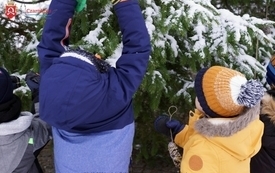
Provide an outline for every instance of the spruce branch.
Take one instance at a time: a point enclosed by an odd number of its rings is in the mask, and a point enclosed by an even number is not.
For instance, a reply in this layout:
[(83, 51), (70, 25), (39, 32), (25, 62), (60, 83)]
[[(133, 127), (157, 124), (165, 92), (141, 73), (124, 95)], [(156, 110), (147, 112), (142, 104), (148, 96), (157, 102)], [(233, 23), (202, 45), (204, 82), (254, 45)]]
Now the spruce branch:
[[(37, 24), (28, 22), (27, 24), (22, 22), (15, 21), (5, 17), (1, 16), (0, 17), (0, 21), (2, 26), (8, 26), (6, 25), (11, 24), (11, 27), (8, 28), (10, 31), (15, 32), (19, 34), (24, 36), (28, 36), (30, 30), (31, 31), (35, 31), (36, 29), (36, 25)], [(16, 24), (17, 26), (15, 27), (14, 28), (12, 24)]]

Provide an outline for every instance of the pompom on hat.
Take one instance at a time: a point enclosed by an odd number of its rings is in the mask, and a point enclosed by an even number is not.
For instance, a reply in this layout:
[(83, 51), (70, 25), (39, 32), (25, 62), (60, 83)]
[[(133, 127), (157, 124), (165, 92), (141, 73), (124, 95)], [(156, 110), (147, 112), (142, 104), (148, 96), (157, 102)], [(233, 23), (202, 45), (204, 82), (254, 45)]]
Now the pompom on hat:
[(195, 88), (197, 99), (203, 111), (209, 116), (213, 118), (218, 117), (232, 117), (238, 115), (242, 112), (245, 107), (249, 108), (254, 106), (259, 103), (264, 94), (264, 89), (263, 85), (259, 82), (255, 80), (247, 80), (245, 76), (241, 73), (237, 71), (225, 67), (219, 66), (211, 66), (213, 67), (205, 68), (201, 69), (197, 74), (195, 80)]

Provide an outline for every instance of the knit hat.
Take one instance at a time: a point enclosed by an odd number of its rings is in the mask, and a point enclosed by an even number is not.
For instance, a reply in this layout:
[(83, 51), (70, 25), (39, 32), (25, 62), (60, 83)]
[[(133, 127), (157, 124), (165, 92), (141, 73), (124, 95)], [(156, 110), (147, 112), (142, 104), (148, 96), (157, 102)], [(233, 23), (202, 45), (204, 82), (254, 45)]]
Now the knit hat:
[(218, 117), (232, 117), (240, 114), (243, 110), (246, 107), (250, 108), (257, 104), (260, 101), (264, 94), (264, 90), (263, 86), (260, 82), (253, 80), (247, 80), (245, 76), (241, 73), (237, 71), (225, 67), (219, 66), (213, 66), (209, 68), (204, 68), (199, 71), (196, 76), (195, 81), (195, 89), (197, 98), (203, 111), (209, 116), (213, 118)]
[(273, 86), (275, 86), (275, 54), (274, 54), (269, 63), (266, 69), (267, 71), (266, 76), (266, 80), (268, 84), (272, 87)]
[(5, 69), (0, 67), (0, 104), (4, 103), (11, 100), (13, 97), (13, 85), (9, 74)]

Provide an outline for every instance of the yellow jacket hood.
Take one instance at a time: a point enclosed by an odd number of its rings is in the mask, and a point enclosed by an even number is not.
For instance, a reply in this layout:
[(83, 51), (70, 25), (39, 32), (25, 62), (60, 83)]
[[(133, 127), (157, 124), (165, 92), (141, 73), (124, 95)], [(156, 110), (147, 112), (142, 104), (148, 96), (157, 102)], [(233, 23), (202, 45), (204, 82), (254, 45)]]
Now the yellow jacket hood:
[[(257, 147), (259, 139), (261, 139), (262, 133), (257, 132), (253, 132), (253, 128), (247, 128), (248, 125), (256, 119), (259, 119), (260, 109), (260, 103), (254, 107), (248, 110), (244, 113), (236, 117), (232, 118), (202, 118), (196, 121), (194, 125), (194, 129), (200, 134), (206, 137), (213, 144), (218, 146), (228, 153), (234, 157), (239, 160), (243, 160), (249, 158), (256, 153), (254, 152), (260, 149)], [(256, 135), (252, 139), (250, 135)]]

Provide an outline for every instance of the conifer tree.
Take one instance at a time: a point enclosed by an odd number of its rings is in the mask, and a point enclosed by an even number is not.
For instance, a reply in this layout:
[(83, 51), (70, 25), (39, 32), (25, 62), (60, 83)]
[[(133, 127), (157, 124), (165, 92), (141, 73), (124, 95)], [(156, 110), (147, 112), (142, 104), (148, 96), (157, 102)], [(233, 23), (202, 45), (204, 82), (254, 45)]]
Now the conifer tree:
[(0, 38), (1, 42), (0, 49), (0, 65), (8, 70), (10, 74), (18, 76), (21, 80), (21, 87), (15, 90), (15, 93), (23, 100), (22, 103), (23, 110), (30, 110), (30, 98), (31, 98), (29, 90), (26, 86), (24, 80), (24, 76), (29, 70), (38, 69), (37, 57), (32, 52), (28, 52), (28, 46), (31, 45), (31, 42), (36, 36), (35, 32), (37, 28), (37, 21), (32, 18), (23, 15), (22, 9), (17, 8), (17, 15), (13, 18), (9, 19), (5, 14), (5, 8), (3, 3), (0, 9), (1, 16), (0, 17)]
[(275, 0), (264, 0), (266, 1), (258, 0), (244, 0), (240, 1), (236, 0), (211, 0), (212, 4), (218, 8), (225, 8), (237, 15), (252, 14), (256, 17), (268, 19), (273, 20), (275, 19)]

